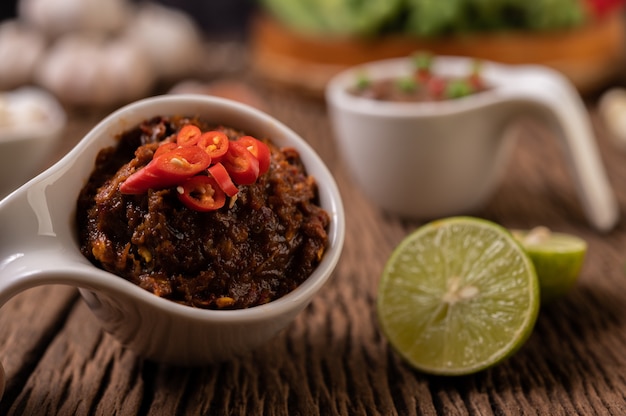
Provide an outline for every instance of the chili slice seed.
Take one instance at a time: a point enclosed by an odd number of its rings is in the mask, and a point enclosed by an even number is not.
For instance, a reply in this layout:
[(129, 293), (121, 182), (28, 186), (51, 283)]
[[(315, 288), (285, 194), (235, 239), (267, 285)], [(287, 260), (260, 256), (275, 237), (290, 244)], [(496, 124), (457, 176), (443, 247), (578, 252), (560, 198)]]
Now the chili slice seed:
[(226, 134), (220, 131), (209, 131), (202, 133), (198, 140), (197, 145), (209, 154), (214, 162), (218, 162), (227, 152), (230, 144), (230, 140)]
[(214, 178), (203, 175), (197, 175), (188, 179), (176, 188), (178, 197), (183, 204), (189, 208), (197, 211), (206, 212), (216, 210), (225, 205), (226, 196), (217, 183)]
[(242, 144), (237, 141), (233, 141), (229, 144), (229, 148), (222, 161), (226, 169), (235, 183), (242, 185), (246, 185), (254, 183), (257, 179), (259, 174), (259, 160)]
[(251, 152), (257, 159), (259, 164), (259, 175), (266, 173), (269, 169), (271, 161), (271, 152), (268, 146), (263, 142), (259, 140), (252, 136), (241, 136), (237, 141), (245, 146), (247, 150)]
[(208, 168), (211, 163), (211, 159), (209, 155), (196, 146), (179, 146), (171, 151), (164, 153), (157, 158), (153, 159), (148, 166), (154, 164), (154, 171), (163, 178), (164, 182), (171, 183), (171, 180), (182, 180), (197, 174)]
[(202, 133), (199, 127), (195, 125), (189, 124), (182, 127), (177, 134), (176, 142), (182, 146), (191, 146), (196, 144)]

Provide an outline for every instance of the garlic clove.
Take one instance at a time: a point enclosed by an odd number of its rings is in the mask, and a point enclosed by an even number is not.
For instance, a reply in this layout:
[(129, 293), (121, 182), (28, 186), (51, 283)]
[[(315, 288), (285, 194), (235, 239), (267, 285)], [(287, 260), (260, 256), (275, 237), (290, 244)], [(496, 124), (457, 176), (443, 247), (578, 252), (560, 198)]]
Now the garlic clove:
[(51, 91), (63, 102), (70, 105), (104, 106), (127, 102), (142, 97), (153, 85), (155, 77), (149, 62), (136, 46), (119, 41), (79, 35), (66, 35), (56, 41), (36, 72), (36, 80), (43, 87)]
[(128, 26), (124, 36), (147, 52), (148, 56), (157, 72), (158, 77), (165, 80), (178, 79), (193, 73), (200, 65), (202, 42), (202, 36), (196, 25), (187, 14), (172, 8), (151, 3), (144, 3), (137, 6), (136, 13)]
[(46, 46), (46, 41), (43, 34), (17, 20), (9, 20), (0, 24), (0, 90), (8, 90), (32, 82), (34, 76), (35, 66), (44, 53)]
[(104, 1), (96, 0), (19, 0), (17, 5), (19, 18), (38, 28), (49, 36), (55, 37), (72, 32), (111, 34), (118, 33), (126, 26), (131, 9), (130, 3), (126, 0), (108, 0)]
[(36, 80), (43, 87), (51, 91), (64, 103), (77, 104), (101, 104), (109, 100), (107, 88), (101, 81), (98, 76), (100, 64), (100, 43), (93, 39), (76, 35), (67, 35), (55, 42), (36, 72)]
[(115, 91), (116, 98), (118, 102), (129, 102), (147, 96), (155, 85), (157, 79), (155, 71), (151, 65), (146, 53), (135, 44), (121, 40), (117, 40), (109, 43), (105, 48), (103, 52), (104, 56), (104, 61), (107, 63), (106, 74), (111, 81), (110, 88)]

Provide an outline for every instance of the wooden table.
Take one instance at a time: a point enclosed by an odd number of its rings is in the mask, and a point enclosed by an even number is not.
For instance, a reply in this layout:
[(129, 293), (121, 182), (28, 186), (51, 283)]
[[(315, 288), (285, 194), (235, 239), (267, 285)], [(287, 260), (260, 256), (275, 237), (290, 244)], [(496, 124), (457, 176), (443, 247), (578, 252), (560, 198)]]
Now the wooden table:
[[(253, 86), (263, 95), (268, 112), (290, 126), (311, 143), (332, 170), (342, 193), (347, 215), (347, 233), (343, 255), (330, 282), (291, 326), (267, 345), (241, 359), (201, 368), (174, 368), (139, 359), (102, 330), (73, 287), (45, 286), (21, 292), (0, 309), (0, 359), (6, 369), (7, 385), (0, 407), (2, 415), (135, 415), (396, 415), (479, 415), (540, 414), (561, 415), (626, 414), (626, 226), (623, 220), (614, 231), (603, 235), (590, 228), (583, 213), (556, 136), (539, 123), (527, 122), (521, 125), (521, 135), (499, 190), (477, 215), (508, 227), (525, 228), (541, 225), (586, 238), (590, 247), (578, 286), (565, 298), (542, 309), (533, 335), (515, 356), (495, 368), (470, 376), (455, 378), (432, 377), (413, 370), (395, 354), (381, 334), (375, 315), (376, 294), (380, 273), (393, 248), (409, 233), (424, 222), (402, 220), (379, 211), (353, 184), (335, 150), (324, 102), (265, 85), (252, 78)], [(597, 117), (593, 101), (589, 104), (603, 158), (623, 212), (626, 202), (626, 151), (617, 148)], [(70, 149), (104, 114), (74, 114), (58, 155)]]

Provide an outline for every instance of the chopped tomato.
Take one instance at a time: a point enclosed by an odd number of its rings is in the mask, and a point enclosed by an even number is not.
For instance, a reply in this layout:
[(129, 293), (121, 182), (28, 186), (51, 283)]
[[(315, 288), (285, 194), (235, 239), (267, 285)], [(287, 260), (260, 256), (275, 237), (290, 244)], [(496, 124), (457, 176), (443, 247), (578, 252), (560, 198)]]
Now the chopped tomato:
[(258, 159), (259, 163), (259, 175), (266, 173), (269, 169), (271, 159), (271, 155), (269, 147), (263, 142), (251, 136), (241, 136), (237, 141), (242, 144)]
[(230, 197), (234, 196), (238, 193), (238, 189), (232, 180), (226, 169), (223, 164), (219, 162), (209, 167), (208, 171), (210, 175), (215, 179), (217, 183), (224, 192)]
[(472, 91), (476, 91), (482, 89), (484, 85), (481, 77), (473, 74), (469, 76), (468, 81), (469, 86), (471, 87)]
[(172, 142), (167, 142), (160, 144), (160, 145), (154, 153), (153, 158), (153, 159), (163, 154), (173, 150), (177, 148), (179, 144)]
[(436, 77), (431, 77), (427, 84), (428, 92), (429, 90), (430, 95), (436, 99), (442, 99), (444, 91), (446, 87), (446, 83), (444, 79)]
[(211, 162), (210, 156), (197, 146), (193, 146), (185, 147), (179, 146), (175, 149), (164, 153), (153, 159), (147, 165), (130, 175), (120, 186), (120, 192), (127, 194), (139, 194), (145, 192), (150, 188), (159, 189), (170, 187), (176, 185), (182, 181), (208, 168)]
[(258, 177), (259, 173), (259, 161), (243, 144), (238, 141), (231, 141), (228, 150), (222, 159), (222, 163), (230, 175), (234, 182), (243, 185), (248, 185), (254, 183)]
[(196, 144), (202, 133), (199, 127), (191, 124), (187, 124), (182, 127), (177, 134), (176, 142), (181, 146), (191, 146)]
[(214, 163), (219, 162), (226, 153), (229, 146), (229, 138), (225, 133), (218, 131), (208, 131), (203, 133), (199, 138), (197, 144), (200, 148), (204, 149), (211, 157)]
[(431, 78), (432, 74), (432, 68), (433, 58), (430, 53), (425, 53), (421, 52), (413, 55), (413, 62), (415, 69), (415, 80), (419, 83), (426, 83)]
[(482, 61), (474, 61), (472, 66), (472, 70), (468, 78), (468, 81), (471, 87), (475, 90), (481, 90), (484, 86), (483, 80), (481, 75), (482, 69)]
[(177, 187), (178, 197), (184, 205), (191, 209), (204, 212), (211, 211), (221, 208), (225, 203), (225, 194), (221, 189), (213, 177), (202, 175), (197, 175), (185, 180), (182, 184)]
[(428, 70), (427, 70), (420, 69), (415, 71), (414, 79), (419, 84), (427, 83), (429, 79), (430, 79), (432, 75), (430, 71)]

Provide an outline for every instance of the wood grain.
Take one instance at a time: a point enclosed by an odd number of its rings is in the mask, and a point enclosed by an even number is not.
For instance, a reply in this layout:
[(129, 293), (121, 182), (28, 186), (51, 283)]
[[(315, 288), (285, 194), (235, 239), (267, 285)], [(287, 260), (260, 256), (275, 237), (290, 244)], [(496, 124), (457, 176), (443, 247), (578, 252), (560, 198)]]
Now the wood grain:
[[(287, 90), (255, 84), (267, 103), (269, 112), (301, 134), (316, 149), (334, 173), (343, 196), (348, 219), (345, 249), (332, 280), (290, 327), (265, 346), (237, 360), (200, 368), (167, 367), (137, 357), (100, 329), (98, 323), (73, 288), (52, 286), (31, 289), (17, 296), (0, 310), (0, 358), (6, 369), (8, 385), (0, 406), (1, 415), (402, 415), (515, 415), (519, 414), (582, 415), (626, 415), (626, 313), (626, 229), (623, 221), (611, 233), (599, 234), (588, 227), (557, 139), (546, 127), (528, 120), (520, 122), (518, 142), (499, 189), (485, 208), (473, 214), (513, 227), (530, 227), (540, 224), (582, 236), (589, 242), (589, 251), (578, 286), (564, 299), (542, 309), (536, 328), (526, 345), (514, 357), (494, 368), (472, 376), (453, 378), (433, 377), (418, 373), (401, 360), (382, 337), (375, 316), (376, 291), (380, 273), (395, 244), (423, 222), (402, 220), (379, 211), (354, 185), (336, 153), (324, 103)], [(602, 154), (622, 209), (626, 204), (626, 153), (616, 148), (589, 103)], [(69, 148), (95, 120), (74, 118), (66, 144)]]

